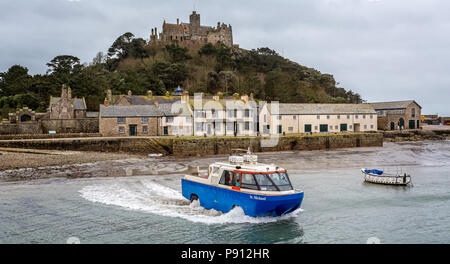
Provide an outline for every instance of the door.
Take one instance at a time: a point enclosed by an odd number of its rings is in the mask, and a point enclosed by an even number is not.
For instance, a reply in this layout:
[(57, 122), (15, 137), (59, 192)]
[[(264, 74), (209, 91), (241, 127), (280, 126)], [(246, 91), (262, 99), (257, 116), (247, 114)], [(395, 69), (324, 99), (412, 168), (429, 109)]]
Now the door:
[(355, 123), (354, 126), (354, 132), (360, 132), (360, 124), (359, 123)]
[(347, 124), (340, 124), (340, 131), (342, 132), (347, 131)]
[(278, 134), (282, 134), (282, 125), (278, 125)]
[(131, 124), (133, 125), (129, 125), (129, 135), (132, 136), (137, 136), (137, 125)]
[(404, 129), (405, 127), (405, 122), (403, 118), (400, 118), (398, 124), (400, 128), (400, 129)]
[(409, 120), (409, 129), (415, 129), (415, 120)]
[(168, 135), (168, 126), (164, 126), (163, 129), (163, 135)]
[(210, 135), (211, 135), (211, 124), (208, 124), (207, 127), (207, 134)]
[(304, 129), (306, 134), (307, 133), (312, 131), (312, 125), (310, 124), (305, 124)]
[(395, 124), (396, 123), (392, 122), (390, 124), (390, 130), (395, 130)]
[(320, 132), (328, 132), (328, 125), (326, 124), (320, 124)]

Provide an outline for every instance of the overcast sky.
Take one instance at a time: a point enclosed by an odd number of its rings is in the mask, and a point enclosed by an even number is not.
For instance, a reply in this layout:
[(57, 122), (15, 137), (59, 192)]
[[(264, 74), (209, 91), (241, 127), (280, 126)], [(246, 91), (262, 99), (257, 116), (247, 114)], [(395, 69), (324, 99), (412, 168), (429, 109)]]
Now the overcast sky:
[(370, 102), (414, 99), (422, 106), (424, 114), (450, 115), (450, 1), (446, 0), (279, 0), (275, 1), (261, 0), (248, 1), (220, 0), (163, 0), (158, 1), (144, 0), (0, 0), (0, 73), (16, 63), (29, 68), (30, 74), (45, 73), (47, 62), (57, 55), (75, 55), (83, 62), (90, 62), (99, 50), (105, 52), (117, 37), (128, 31), (145, 39), (149, 38), (151, 28), (157, 27), (160, 33), (163, 20), (174, 24), (177, 18), (184, 22), (189, 22), (189, 15), (194, 8), (200, 13), (202, 25), (214, 26), (220, 21), (233, 26), (234, 42), (247, 49), (269, 47), (288, 58), (301, 64), (333, 75), (341, 87), (361, 93), (362, 98)]

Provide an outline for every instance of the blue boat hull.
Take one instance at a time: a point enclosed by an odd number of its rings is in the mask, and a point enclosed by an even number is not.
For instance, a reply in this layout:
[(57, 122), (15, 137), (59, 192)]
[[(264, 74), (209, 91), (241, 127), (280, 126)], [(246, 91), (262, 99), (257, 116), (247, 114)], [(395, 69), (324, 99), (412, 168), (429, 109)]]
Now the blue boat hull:
[(232, 190), (200, 183), (184, 179), (181, 180), (182, 189), (182, 194), (186, 199), (190, 199), (194, 195), (198, 197), (201, 206), (207, 209), (214, 209), (224, 213), (228, 212), (236, 206), (240, 206), (246, 215), (257, 217), (264, 216), (280, 216), (294, 211), (300, 207), (303, 199), (304, 193), (302, 192), (285, 195), (256, 195), (234, 190)]

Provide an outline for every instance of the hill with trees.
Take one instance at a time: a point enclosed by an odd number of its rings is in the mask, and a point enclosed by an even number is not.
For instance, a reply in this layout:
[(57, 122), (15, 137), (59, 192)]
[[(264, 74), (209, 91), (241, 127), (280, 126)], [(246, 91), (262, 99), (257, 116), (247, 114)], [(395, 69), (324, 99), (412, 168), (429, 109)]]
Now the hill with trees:
[(66, 84), (72, 88), (72, 95), (76, 97), (85, 97), (89, 111), (96, 111), (104, 100), (107, 90), (111, 89), (114, 94), (126, 94), (129, 90), (134, 94), (146, 94), (149, 89), (156, 95), (162, 95), (175, 90), (177, 86), (181, 86), (191, 94), (199, 92), (210, 95), (220, 92), (225, 95), (240, 94), (253, 94), (255, 99), (291, 103), (358, 103), (363, 102), (359, 94), (338, 87), (332, 75), (322, 73), (284, 58), (269, 48), (246, 50), (238, 48), (229, 48), (221, 43), (217, 44), (183, 46), (176, 43), (148, 43), (128, 32), (117, 38), (108, 50), (107, 55), (100, 51), (90, 63), (81, 64), (80, 59), (71, 55), (63, 55), (57, 56), (47, 63), (48, 71), (44, 74), (29, 75), (27, 67), (15, 64), (5, 72), (0, 73), (0, 116), (6, 117), (7, 113), (23, 106), (27, 106), (39, 112), (45, 112), (48, 105), (50, 96), (59, 96), (61, 85)]

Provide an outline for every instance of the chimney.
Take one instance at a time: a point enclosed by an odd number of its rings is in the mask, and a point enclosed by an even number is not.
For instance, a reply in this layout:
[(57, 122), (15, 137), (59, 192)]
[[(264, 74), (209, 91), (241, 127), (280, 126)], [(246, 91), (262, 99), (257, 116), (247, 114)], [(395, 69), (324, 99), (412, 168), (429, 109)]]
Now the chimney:
[(177, 18), (177, 25), (179, 25), (179, 18)]
[(189, 102), (189, 95), (188, 91), (184, 91), (181, 97), (181, 101), (184, 102)]
[(107, 92), (107, 97), (108, 101), (112, 101), (112, 93), (111, 89), (108, 89)]

